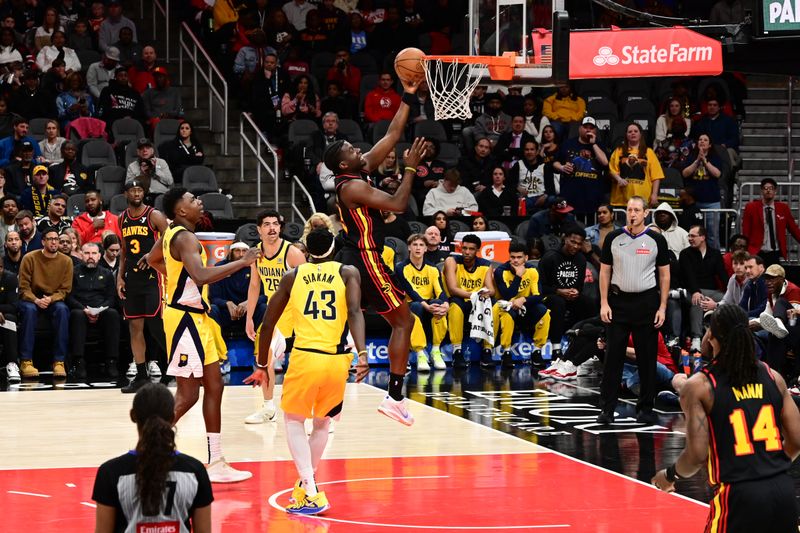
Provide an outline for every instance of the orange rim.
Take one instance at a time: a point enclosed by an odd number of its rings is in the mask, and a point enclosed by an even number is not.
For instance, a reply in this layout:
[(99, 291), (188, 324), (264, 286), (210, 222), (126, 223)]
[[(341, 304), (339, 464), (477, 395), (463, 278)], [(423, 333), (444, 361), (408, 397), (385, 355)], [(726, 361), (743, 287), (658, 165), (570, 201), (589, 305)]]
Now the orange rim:
[(482, 56), (460, 55), (424, 55), (423, 62), (438, 60), (444, 62), (468, 64), (478, 64), (487, 65), (491, 79), (507, 81), (513, 78), (517, 55), (513, 52), (504, 52), (502, 56)]

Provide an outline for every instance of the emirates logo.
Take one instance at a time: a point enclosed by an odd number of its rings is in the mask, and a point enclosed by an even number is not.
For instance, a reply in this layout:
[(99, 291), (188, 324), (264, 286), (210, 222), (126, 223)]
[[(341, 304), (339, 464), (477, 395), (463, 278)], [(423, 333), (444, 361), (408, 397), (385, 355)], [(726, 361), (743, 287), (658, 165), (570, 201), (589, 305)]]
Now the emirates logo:
[(598, 54), (593, 59), (594, 64), (599, 67), (607, 65), (612, 66), (619, 64), (620, 60), (618, 56), (614, 54), (612, 48), (607, 46), (599, 47)]

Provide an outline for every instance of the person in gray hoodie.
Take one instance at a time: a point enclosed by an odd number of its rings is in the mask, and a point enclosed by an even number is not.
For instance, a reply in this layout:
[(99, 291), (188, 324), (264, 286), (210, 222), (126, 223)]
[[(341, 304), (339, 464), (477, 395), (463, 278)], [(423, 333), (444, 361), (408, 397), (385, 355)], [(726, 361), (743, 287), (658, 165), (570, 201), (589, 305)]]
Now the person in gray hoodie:
[(658, 227), (661, 231), (662, 236), (666, 239), (669, 249), (678, 257), (681, 251), (689, 247), (688, 232), (678, 225), (678, 219), (674, 212), (672, 207), (666, 202), (662, 202), (658, 207), (653, 210), (653, 221), (650, 226)]

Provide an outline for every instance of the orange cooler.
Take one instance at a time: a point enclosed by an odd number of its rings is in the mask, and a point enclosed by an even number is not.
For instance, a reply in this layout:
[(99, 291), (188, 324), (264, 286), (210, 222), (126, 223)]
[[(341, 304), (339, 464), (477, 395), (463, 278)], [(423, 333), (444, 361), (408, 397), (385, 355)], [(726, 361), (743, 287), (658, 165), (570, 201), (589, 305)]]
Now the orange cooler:
[(501, 262), (506, 262), (509, 258), (509, 248), (511, 239), (506, 232), (498, 231), (486, 231), (482, 232), (460, 232), (455, 235), (453, 239), (454, 247), (454, 252), (460, 254), (461, 252), (461, 242), (464, 235), (473, 234), (477, 236), (481, 239), (482, 245), (478, 253), (479, 257), (492, 261)]
[(204, 248), (208, 257), (206, 265), (211, 266), (225, 259), (227, 256), (230, 245), (235, 241), (235, 233), (213, 232), (199, 232), (195, 234)]

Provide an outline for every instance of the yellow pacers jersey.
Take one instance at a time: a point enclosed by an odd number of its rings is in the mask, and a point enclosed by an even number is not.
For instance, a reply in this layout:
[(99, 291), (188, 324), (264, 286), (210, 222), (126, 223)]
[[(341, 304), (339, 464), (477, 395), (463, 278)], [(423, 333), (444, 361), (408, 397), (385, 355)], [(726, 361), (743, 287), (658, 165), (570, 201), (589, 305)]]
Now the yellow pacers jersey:
[[(167, 273), (166, 288), (166, 301), (168, 305), (174, 308), (195, 312), (207, 312), (210, 308), (207, 297), (207, 287), (198, 287), (186, 271), (182, 261), (175, 260), (170, 251), (170, 243), (179, 232), (188, 230), (182, 226), (172, 225), (164, 233), (162, 242), (164, 259)], [(205, 267), (207, 260), (207, 256), (205, 251), (198, 241), (202, 262)]]
[(483, 288), (487, 274), (491, 267), (490, 261), (482, 258), (476, 258), (472, 269), (468, 270), (464, 265), (463, 260), (463, 256), (453, 256), (457, 264), (456, 273), (458, 286), (462, 289), (471, 293), (476, 292)]
[(345, 284), (340, 272), (342, 264), (333, 260), (322, 263), (305, 263), (297, 267), (289, 302), (293, 310), (295, 341), (294, 348), (308, 352), (331, 354), (345, 353), (345, 345), (348, 332)]
[[(423, 263), (421, 268), (418, 269), (409, 259), (398, 265), (398, 275), (406, 282), (403, 287), (406, 291), (408, 301), (416, 301), (420, 299), (425, 301), (442, 298), (443, 293), (439, 270), (435, 267), (427, 263)], [(420, 298), (414, 298), (415, 294)]]
[[(289, 247), (292, 246), (286, 240), (282, 240), (279, 249), (273, 256), (269, 257), (265, 254), (257, 261), (256, 266), (258, 273), (262, 283), (264, 293), (268, 300), (276, 291), (282, 277), (288, 269), (286, 264)], [(263, 243), (262, 245), (262, 253), (263, 251)]]
[[(512, 297), (515, 298), (526, 297), (539, 295), (539, 290), (538, 286), (539, 276), (538, 271), (534, 268), (527, 268), (520, 281), (517, 293)], [(505, 287), (510, 287), (514, 281), (516, 276), (514, 271), (509, 268), (503, 270), (502, 277)]]

